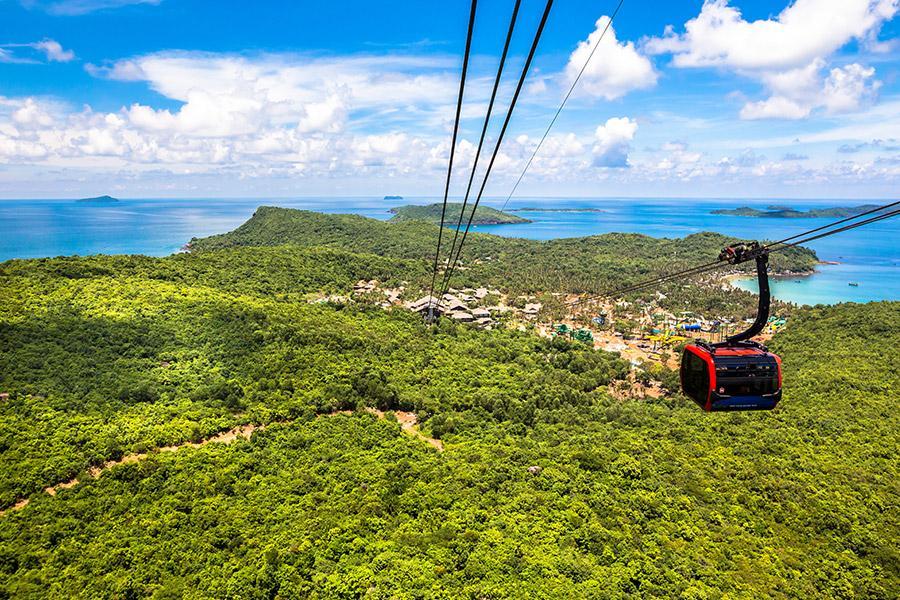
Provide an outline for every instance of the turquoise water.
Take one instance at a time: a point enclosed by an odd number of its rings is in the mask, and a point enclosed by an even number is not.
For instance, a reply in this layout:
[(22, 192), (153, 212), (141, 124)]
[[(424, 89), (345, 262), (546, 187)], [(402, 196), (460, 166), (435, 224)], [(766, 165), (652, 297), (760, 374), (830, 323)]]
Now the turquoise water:
[[(77, 203), (71, 200), (0, 200), (0, 221), (5, 235), (0, 236), (0, 260), (66, 255), (137, 253), (158, 256), (175, 253), (191, 238), (229, 231), (248, 219), (258, 205), (272, 205), (334, 213), (351, 213), (387, 220), (389, 207), (405, 203), (425, 204), (435, 200), (427, 198), (408, 198), (402, 201), (357, 197), (353, 198), (251, 199), (131, 199), (112, 204)], [(604, 212), (516, 212), (533, 223), (476, 227), (474, 231), (541, 240), (616, 232), (634, 232), (659, 237), (679, 237), (702, 231), (714, 231), (746, 239), (779, 239), (828, 223), (832, 219), (785, 219), (744, 217), (709, 214), (713, 209), (752, 204), (743, 200), (648, 199), (577, 199), (519, 198), (507, 207), (597, 208)], [(773, 293), (777, 298), (804, 304), (900, 300), (900, 217), (810, 243), (823, 261), (839, 261), (840, 265), (822, 265), (816, 275), (796, 281), (792, 279), (773, 282)], [(801, 209), (862, 204), (868, 201), (774, 200), (752, 202), (753, 206), (786, 205)], [(738, 286), (753, 290), (753, 282), (736, 282)], [(857, 288), (847, 285), (851, 281), (860, 283)], [(500, 203), (488, 201), (495, 208)]]

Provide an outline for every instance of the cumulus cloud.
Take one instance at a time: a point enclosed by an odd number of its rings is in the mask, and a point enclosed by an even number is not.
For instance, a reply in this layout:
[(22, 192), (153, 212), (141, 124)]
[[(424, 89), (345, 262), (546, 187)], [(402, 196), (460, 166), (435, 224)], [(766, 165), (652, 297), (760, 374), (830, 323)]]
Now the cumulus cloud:
[[(96, 77), (141, 82), (177, 104), (175, 108), (134, 103), (111, 113), (96, 113), (88, 107), (76, 111), (41, 98), (0, 98), (0, 163), (76, 165), (93, 168), (162, 165), (179, 172), (228, 167), (248, 173), (360, 173), (380, 166), (388, 173), (436, 167), (435, 149), (444, 132), (423, 131), (422, 138), (397, 133), (408, 121), (440, 120), (452, 112), (452, 92), (456, 84), (451, 61), (445, 58), (361, 55), (341, 58), (326, 58), (297, 55), (223, 55), (188, 53), (161, 53), (133, 58), (100, 66), (86, 65), (86, 70)], [(371, 134), (364, 137), (345, 130), (350, 121)]]
[(677, 35), (672, 28), (661, 38), (652, 38), (643, 47), (650, 53), (672, 53), (674, 65), (684, 67), (722, 66), (740, 69), (789, 69), (803, 66), (817, 58), (828, 56), (853, 39), (864, 39), (898, 12), (898, 0), (796, 0), (775, 17), (748, 22), (744, 19), (739, 9), (730, 5), (728, 0), (706, 0), (699, 15), (685, 24), (685, 32)]
[(608, 119), (604, 125), (599, 125), (595, 131), (595, 143), (593, 147), (593, 165), (598, 167), (615, 168), (627, 167), (630, 144), (633, 139), (638, 127), (637, 122), (627, 117)]
[(176, 113), (135, 104), (128, 112), (137, 126), (157, 130), (168, 130), (212, 136), (243, 135), (266, 124), (299, 126), (302, 131), (334, 131), (341, 128), (350, 111), (402, 110), (408, 115), (445, 106), (455, 84), (451, 73), (441, 71), (442, 60), (405, 56), (362, 56), (339, 58), (314, 58), (284, 55), (267, 55), (254, 57), (192, 53), (160, 53), (99, 66), (90, 64), (85, 68), (94, 76), (123, 81), (143, 81), (163, 96), (184, 103)]
[(593, 57), (587, 65), (580, 81), (581, 90), (589, 94), (611, 100), (621, 97), (633, 90), (651, 88), (657, 83), (658, 75), (649, 60), (637, 50), (632, 42), (620, 43), (612, 26), (603, 34), (610, 22), (609, 17), (604, 16), (596, 21), (595, 29), (586, 40), (581, 41), (571, 54), (565, 69), (565, 77), (570, 84), (578, 75), (599, 40), (599, 45)]
[(698, 16), (685, 23), (683, 34), (669, 26), (662, 37), (645, 40), (643, 50), (652, 54), (672, 54), (673, 65), (684, 68), (713, 67), (730, 69), (743, 76), (760, 81), (770, 94), (767, 99), (749, 102), (740, 110), (742, 119), (803, 119), (819, 108), (832, 114), (854, 110), (873, 98), (880, 86), (873, 68), (856, 63), (829, 69), (827, 58), (851, 41), (874, 44), (882, 24), (896, 15), (900, 6), (899, 0), (796, 0), (773, 18), (747, 21), (738, 9), (725, 0), (706, 0)]
[(855, 110), (865, 103), (873, 100), (882, 83), (874, 79), (875, 69), (855, 63), (830, 69), (826, 77), (822, 73), (825, 62), (819, 59), (805, 67), (785, 72), (761, 75), (772, 94), (767, 100), (746, 103), (740, 113), (740, 118), (749, 120), (770, 118), (783, 119), (800, 119), (808, 117), (813, 110), (819, 108), (830, 114)]

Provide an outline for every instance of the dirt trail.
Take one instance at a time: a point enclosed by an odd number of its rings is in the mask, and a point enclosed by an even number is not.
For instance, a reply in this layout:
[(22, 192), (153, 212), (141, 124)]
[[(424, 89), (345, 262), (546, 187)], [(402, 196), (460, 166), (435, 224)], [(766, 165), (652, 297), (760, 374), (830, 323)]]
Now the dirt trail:
[[(185, 448), (198, 448), (211, 443), (231, 443), (238, 439), (249, 439), (255, 431), (265, 430), (266, 425), (260, 425), (248, 424), (225, 431), (197, 442), (186, 442), (179, 444), (161, 447), (152, 452), (172, 452)], [(394, 413), (404, 432), (425, 441), (439, 451), (444, 451), (443, 443), (439, 440), (425, 436), (418, 428), (418, 421), (414, 412), (396, 411)], [(151, 452), (128, 454), (119, 459), (108, 461), (100, 466), (91, 467), (87, 472), (91, 478), (96, 479), (107, 470), (125, 464), (135, 463), (148, 458)], [(79, 478), (75, 478), (43, 489), (44, 493), (54, 497), (60, 490), (67, 489), (77, 486), (80, 482)], [(0, 510), (0, 518), (11, 512), (21, 510), (31, 502), (28, 498), (24, 498), (4, 510)], [(381, 419), (385, 418), (386, 412), (368, 407), (367, 411)], [(337, 414), (353, 415), (352, 410), (332, 412), (321, 416), (331, 416)]]
[[(183, 448), (198, 448), (210, 443), (230, 443), (240, 438), (249, 439), (253, 432), (264, 429), (266, 425), (256, 425), (250, 424), (233, 428), (197, 442), (187, 442), (180, 444), (161, 447), (154, 452), (173, 452)], [(99, 478), (101, 474), (110, 469), (120, 465), (138, 462), (147, 458), (150, 454), (149, 452), (126, 455), (119, 459), (105, 462), (103, 465), (91, 467), (87, 472), (93, 479)], [(44, 492), (51, 496), (55, 496), (59, 491), (77, 486), (81, 482), (77, 477), (65, 482), (44, 488)], [(29, 499), (25, 498), (5, 510), (0, 510), (0, 518), (9, 512), (22, 509), (29, 504)]]
[[(444, 446), (441, 440), (429, 437), (422, 433), (419, 428), (416, 414), (412, 412), (402, 411), (392, 411), (400, 425), (403, 431), (426, 442), (440, 452), (444, 451)], [(378, 409), (367, 407), (365, 410), (381, 419), (385, 418), (387, 413)], [(337, 414), (352, 415), (354, 411), (344, 410), (330, 414)]]

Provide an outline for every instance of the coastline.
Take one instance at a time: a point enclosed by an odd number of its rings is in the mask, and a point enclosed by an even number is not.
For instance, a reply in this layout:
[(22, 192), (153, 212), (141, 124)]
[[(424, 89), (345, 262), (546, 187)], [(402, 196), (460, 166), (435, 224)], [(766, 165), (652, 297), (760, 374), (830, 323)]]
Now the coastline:
[[(803, 279), (811, 277), (819, 273), (818, 269), (812, 269), (814, 270), (802, 272), (777, 272), (768, 274), (771, 280), (785, 280), (799, 278)], [(737, 280), (756, 281), (756, 276), (751, 273), (738, 273), (732, 272), (723, 275), (720, 280), (732, 288), (743, 290), (740, 286), (734, 285)], [(819, 261), (816, 265), (826, 265), (841, 264), (833, 261)]]

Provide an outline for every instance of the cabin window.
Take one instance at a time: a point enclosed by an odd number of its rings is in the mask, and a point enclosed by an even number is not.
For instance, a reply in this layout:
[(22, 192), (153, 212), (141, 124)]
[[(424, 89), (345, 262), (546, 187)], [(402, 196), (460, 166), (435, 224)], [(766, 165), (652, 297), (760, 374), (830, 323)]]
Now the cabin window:
[(696, 399), (705, 400), (708, 394), (709, 388), (709, 379), (707, 363), (697, 355), (686, 351), (683, 363), (684, 373), (683, 381), (686, 394)]

